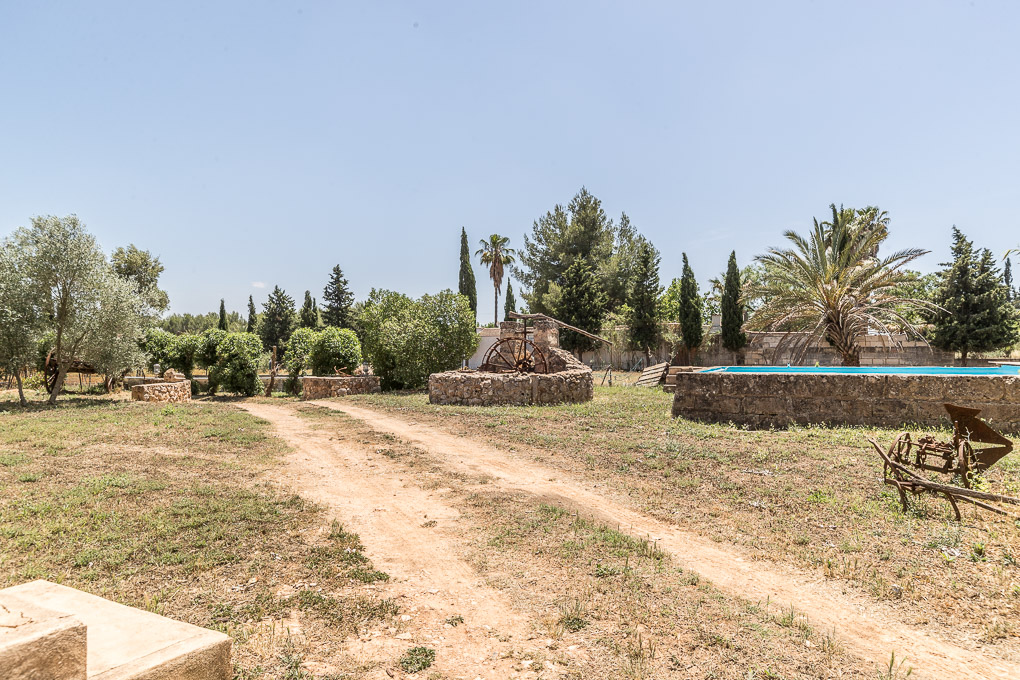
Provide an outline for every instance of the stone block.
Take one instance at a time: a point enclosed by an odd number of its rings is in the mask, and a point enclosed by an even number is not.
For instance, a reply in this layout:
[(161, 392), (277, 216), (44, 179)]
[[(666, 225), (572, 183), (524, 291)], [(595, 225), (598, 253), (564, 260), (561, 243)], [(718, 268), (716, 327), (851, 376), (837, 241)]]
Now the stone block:
[(123, 605), (71, 588), (43, 581), (34, 581), (0, 591), (49, 610), (72, 615), (87, 627), (87, 675), (94, 680), (228, 680), (233, 677), (230, 656), (231, 638), (226, 635)]
[(187, 380), (169, 382), (160, 382), (134, 385), (131, 389), (132, 400), (137, 401), (169, 403), (191, 402), (191, 382)]
[(71, 614), (44, 608), (33, 601), (0, 589), (0, 678), (7, 680), (85, 680), (87, 676), (87, 631), (84, 623)]

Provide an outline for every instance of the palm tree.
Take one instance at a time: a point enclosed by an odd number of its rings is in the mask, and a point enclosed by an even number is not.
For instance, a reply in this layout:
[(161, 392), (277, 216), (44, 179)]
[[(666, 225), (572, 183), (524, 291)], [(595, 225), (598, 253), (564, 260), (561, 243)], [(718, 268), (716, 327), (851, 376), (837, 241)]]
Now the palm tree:
[(488, 265), (490, 278), (493, 282), (495, 294), (495, 320), (498, 327), (498, 302), (504, 274), (504, 266), (515, 262), (516, 251), (506, 246), (510, 239), (493, 233), (488, 240), (484, 239), (480, 241), (481, 248), (476, 253), (482, 265)]
[(859, 211), (837, 210), (833, 204), (833, 221), (819, 223), (816, 219), (808, 238), (789, 230), (784, 235), (794, 246), (786, 249), (773, 248), (757, 259), (764, 267), (764, 277), (751, 293), (765, 300), (749, 322), (749, 328), (756, 330), (787, 331), (789, 339), (795, 331), (807, 332), (802, 338), (801, 352), (815, 341), (825, 339), (841, 353), (844, 366), (860, 366), (859, 338), (871, 331), (889, 335), (901, 328), (920, 337), (918, 330), (903, 315), (915, 309), (926, 311), (932, 307), (931, 303), (902, 296), (899, 286), (907, 276), (902, 267), (929, 251), (918, 249), (901, 250), (885, 258), (877, 257), (879, 247), (888, 235), (888, 217), (872, 208)]

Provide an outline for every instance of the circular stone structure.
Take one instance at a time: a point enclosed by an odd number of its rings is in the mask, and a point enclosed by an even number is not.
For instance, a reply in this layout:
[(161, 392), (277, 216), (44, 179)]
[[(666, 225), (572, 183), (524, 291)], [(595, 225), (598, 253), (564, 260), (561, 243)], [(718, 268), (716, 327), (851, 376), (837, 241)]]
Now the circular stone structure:
[[(558, 347), (558, 328), (555, 323), (536, 319), (533, 342), (544, 352), (548, 373), (507, 372), (501, 373), (464, 369), (433, 374), (429, 378), (429, 401), (434, 404), (475, 406), (496, 405), (545, 405), (563, 403), (580, 403), (592, 400), (594, 388), (592, 370), (570, 354)], [(502, 322), (500, 339), (513, 338), (524, 339), (526, 331), (523, 325), (517, 322)]]

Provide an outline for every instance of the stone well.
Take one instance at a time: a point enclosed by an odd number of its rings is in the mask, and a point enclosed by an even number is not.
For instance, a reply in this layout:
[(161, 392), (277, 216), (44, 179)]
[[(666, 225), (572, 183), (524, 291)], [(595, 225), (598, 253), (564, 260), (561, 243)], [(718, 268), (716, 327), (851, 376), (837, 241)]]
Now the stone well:
[(311, 400), (355, 394), (366, 394), (381, 392), (380, 377), (372, 375), (366, 376), (303, 376), (302, 381), (302, 400)]
[[(571, 354), (559, 348), (558, 327), (553, 321), (535, 320), (533, 341), (545, 354), (549, 370), (546, 374), (524, 373), (498, 373), (470, 370), (459, 370), (433, 374), (429, 377), (429, 401), (434, 404), (475, 406), (484, 405), (544, 405), (562, 403), (577, 403), (589, 401), (593, 398), (594, 385), (591, 369), (579, 361)], [(524, 338), (525, 326), (520, 321), (501, 322), (501, 339), (511, 337)]]
[(132, 400), (137, 401), (175, 403), (191, 401), (191, 381), (185, 379), (184, 375), (168, 369), (160, 382), (146, 382), (142, 384), (136, 384), (131, 387)]

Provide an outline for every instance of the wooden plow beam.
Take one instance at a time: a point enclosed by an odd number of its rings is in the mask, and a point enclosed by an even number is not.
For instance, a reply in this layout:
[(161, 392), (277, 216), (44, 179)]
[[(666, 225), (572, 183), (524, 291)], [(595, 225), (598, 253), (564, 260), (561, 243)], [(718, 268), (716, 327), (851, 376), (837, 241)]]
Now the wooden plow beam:
[(511, 319), (528, 320), (533, 320), (538, 319), (547, 320), (557, 324), (560, 327), (580, 334), (584, 336), (612, 346), (612, 342), (606, 339), (560, 321), (556, 319), (540, 313), (530, 314), (523, 314), (515, 312), (508, 312), (507, 317)]

